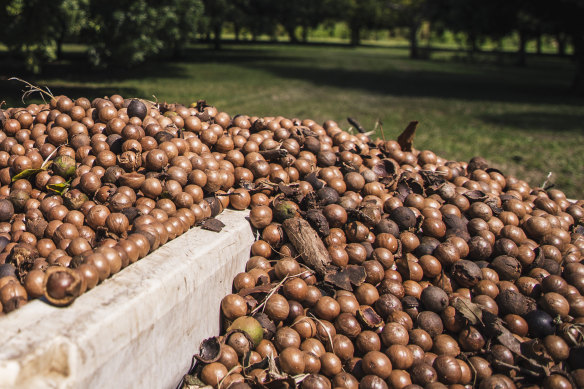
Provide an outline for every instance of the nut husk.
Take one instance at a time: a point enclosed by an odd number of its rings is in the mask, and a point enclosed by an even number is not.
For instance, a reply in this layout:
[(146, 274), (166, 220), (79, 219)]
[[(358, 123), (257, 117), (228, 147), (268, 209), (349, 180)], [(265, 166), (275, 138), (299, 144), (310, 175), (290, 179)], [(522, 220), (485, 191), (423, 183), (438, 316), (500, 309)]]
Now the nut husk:
[(490, 266), (492, 268), (497, 272), (501, 280), (517, 280), (521, 275), (522, 267), (519, 261), (511, 256), (502, 255), (495, 258), (492, 262)]
[(479, 266), (474, 262), (466, 260), (461, 260), (454, 263), (452, 267), (452, 277), (457, 284), (463, 287), (467, 288), (471, 288), (475, 286), (483, 277), (482, 272)]
[(52, 304), (58, 306), (66, 306), (71, 304), (86, 288), (85, 279), (81, 276), (77, 270), (58, 266), (54, 266), (48, 268), (45, 274), (45, 278), (43, 284), (44, 297)]
[(66, 155), (60, 155), (54, 159), (51, 167), (54, 173), (66, 179), (70, 178), (75, 174), (76, 168), (76, 163), (75, 159), (70, 157)]
[(528, 313), (536, 309), (537, 307), (536, 301), (534, 299), (527, 297), (520, 293), (512, 290), (506, 289), (499, 294), (496, 299), (499, 309), (501, 315), (512, 314), (523, 316)]

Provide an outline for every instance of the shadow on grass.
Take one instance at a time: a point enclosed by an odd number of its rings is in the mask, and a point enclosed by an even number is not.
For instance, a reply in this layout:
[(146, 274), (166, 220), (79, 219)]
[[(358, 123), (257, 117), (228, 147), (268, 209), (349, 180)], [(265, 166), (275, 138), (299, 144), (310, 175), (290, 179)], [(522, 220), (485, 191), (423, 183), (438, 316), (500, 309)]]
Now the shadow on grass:
[(483, 115), (478, 117), (485, 122), (497, 125), (514, 127), (521, 130), (530, 131), (544, 131), (565, 132), (584, 132), (584, 114), (569, 114), (541, 112), (519, 112), (515, 113), (507, 113), (496, 115)]
[[(534, 66), (526, 69), (468, 64), (463, 68), (458, 64), (450, 66), (444, 65), (444, 61), (414, 61), (407, 59), (407, 49), (401, 54), (380, 51), (381, 56), (362, 56), (350, 49), (337, 51), (321, 60), (316, 52), (301, 52), (302, 46), (294, 46), (294, 50), (287, 50), (287, 45), (279, 44), (279, 49), (273, 50), (276, 45), (266, 47), (226, 47), (218, 51), (199, 46), (187, 48), (183, 57), (176, 60), (154, 59), (134, 69), (116, 68), (112, 70), (95, 70), (90, 68), (81, 52), (69, 53), (65, 61), (47, 65), (40, 80), (53, 80), (50, 85), (54, 93), (75, 95), (80, 92), (90, 96), (118, 93), (131, 94), (137, 91), (130, 88), (121, 89), (116, 86), (117, 82), (129, 80), (146, 84), (151, 80), (169, 79), (176, 80), (192, 78), (197, 71), (197, 64), (222, 64), (262, 71), (284, 79), (302, 80), (316, 86), (336, 87), (383, 95), (418, 98), (452, 99), (474, 101), (543, 104), (583, 105), (584, 99), (569, 94), (569, 73), (570, 65), (565, 61), (556, 63), (556, 68)], [(7, 78), (13, 74), (35, 83), (35, 77), (21, 74), (22, 69), (9, 60), (0, 59), (0, 73)], [(12, 86), (0, 78), (0, 91), (2, 96), (20, 96), (21, 85)], [(95, 84), (97, 87), (59, 88), (59, 79), (64, 83)], [(388, 70), (379, 70), (380, 66), (385, 64)], [(374, 66), (368, 61), (382, 61)], [(14, 94), (14, 87), (18, 93)]]
[[(368, 70), (367, 58), (353, 51), (349, 45), (325, 44), (321, 47), (346, 47), (346, 55), (341, 51), (335, 51), (333, 56), (326, 56), (322, 62), (311, 53), (307, 55), (298, 55), (296, 49), (318, 45), (288, 45), (295, 50), (287, 51), (285, 43), (272, 43), (267, 49), (245, 48), (245, 44), (216, 50), (198, 47), (186, 49), (183, 61), (190, 63), (218, 63), (263, 70), (283, 79), (295, 79), (305, 81), (317, 86), (325, 86), (361, 90), (365, 92), (406, 97), (412, 97), (522, 103), (583, 105), (584, 98), (572, 93), (570, 86), (573, 69), (572, 63), (553, 55), (543, 56), (530, 56), (530, 66), (526, 68), (515, 67), (515, 54), (482, 52), (479, 61), (462, 64), (465, 68), (461, 71), (461, 58), (468, 58), (464, 50), (431, 50), (453, 52), (451, 60), (412, 60), (407, 57), (407, 47), (392, 47), (402, 49), (403, 53), (389, 52), (379, 51), (379, 60), (388, 65), (388, 71)], [(345, 60), (358, 65), (350, 70), (344, 65)], [(434, 64), (445, 70), (427, 69)], [(498, 57), (506, 58), (500, 65), (495, 62)], [(400, 69), (393, 68), (397, 63)]]
[(568, 85), (555, 82), (553, 84), (546, 81), (543, 74), (540, 79), (535, 73), (521, 78), (514, 72), (502, 75), (490, 70), (474, 74), (427, 70), (407, 70), (389, 69), (385, 71), (353, 70), (338, 68), (318, 68), (302, 66), (276, 65), (263, 64), (253, 66), (280, 77), (307, 81), (316, 86), (326, 86), (362, 90), (366, 92), (404, 97), (450, 99), (477, 101), (548, 104), (558, 104), (581, 105), (584, 99), (571, 95)]

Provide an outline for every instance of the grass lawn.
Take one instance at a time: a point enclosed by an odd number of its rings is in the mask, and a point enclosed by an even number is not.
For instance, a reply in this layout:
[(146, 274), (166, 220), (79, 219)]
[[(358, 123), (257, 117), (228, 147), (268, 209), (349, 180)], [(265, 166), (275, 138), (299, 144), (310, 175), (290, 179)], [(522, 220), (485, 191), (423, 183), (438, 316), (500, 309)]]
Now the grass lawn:
[(83, 96), (91, 98), (117, 93), (127, 97), (133, 96), (187, 104), (202, 98), (231, 114), (278, 115), (318, 120), (334, 119), (348, 129), (347, 116), (355, 117), (367, 129), (373, 129), (378, 120), (382, 121), (385, 138), (395, 138), (411, 119), (420, 121), (415, 146), (420, 149), (430, 149), (449, 159), (467, 160), (476, 155), (482, 155), (507, 174), (513, 174), (535, 185), (542, 185), (548, 173), (552, 172), (551, 182), (574, 198), (584, 198), (584, 98), (571, 95), (569, 89), (574, 65), (568, 60), (549, 56), (528, 58), (529, 67), (521, 68), (512, 65), (512, 59), (483, 55), (471, 64), (461, 52), (444, 51), (434, 52), (431, 60), (417, 61), (407, 59), (408, 47), (365, 46), (357, 48), (335, 45), (319, 45), (301, 46), (261, 44), (257, 45), (226, 45), (218, 53), (197, 45), (188, 51), (184, 59), (176, 61), (152, 61), (138, 69), (109, 72), (92, 71), (76, 58), (75, 50), (70, 51), (70, 60), (47, 67), (44, 76), (35, 78), (21, 74), (19, 68), (0, 60), (0, 100), (6, 100), (9, 106), (20, 105), (21, 84), (5, 80), (10, 76), (20, 76), (49, 87), (56, 94), (66, 94), (73, 98)]

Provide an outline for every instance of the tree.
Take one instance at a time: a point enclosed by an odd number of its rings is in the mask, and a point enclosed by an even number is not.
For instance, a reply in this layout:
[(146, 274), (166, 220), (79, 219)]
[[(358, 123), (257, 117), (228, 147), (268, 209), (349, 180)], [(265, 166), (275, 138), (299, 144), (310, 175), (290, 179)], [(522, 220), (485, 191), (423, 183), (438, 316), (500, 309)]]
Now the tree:
[(329, 5), (332, 15), (337, 15), (338, 19), (346, 22), (350, 30), (351, 37), (350, 42), (352, 46), (358, 46), (361, 42), (361, 32), (363, 28), (377, 28), (381, 26), (384, 12), (387, 8), (385, 4), (384, 0), (340, 0), (338, 1), (331, 1)]
[(298, 0), (294, 2), (285, 1), (277, 2), (277, 10), (278, 20), (286, 30), (291, 42), (299, 42), (296, 33), (296, 29), (301, 26), (302, 32), (302, 42), (306, 43), (308, 39), (308, 29), (317, 27), (323, 20), (329, 16), (328, 11), (329, 9), (327, 0)]
[(576, 69), (573, 81), (573, 89), (579, 93), (584, 93), (584, 23), (581, 22), (584, 20), (584, 2), (580, 0), (560, 0), (548, 1), (542, 0), (536, 2), (533, 12), (550, 29), (555, 31), (560, 36), (564, 34), (569, 37), (574, 49), (574, 57)]
[(80, 35), (87, 21), (87, 17), (89, 6), (89, 0), (63, 0), (60, 2), (59, 11), (55, 16), (57, 22), (54, 27), (55, 31), (56, 49), (57, 50), (56, 55), (58, 59), (62, 59), (63, 55), (63, 44), (68, 40), (76, 40)]
[(61, 50), (62, 42), (67, 38), (79, 33), (81, 24), (83, 0), (54, 0), (50, 1), (38, 0), (0, 0), (0, 39), (8, 48), (11, 53), (19, 57), (23, 58), (26, 69), (35, 73), (39, 73), (45, 63), (56, 59)]
[(204, 6), (204, 14), (208, 22), (209, 29), (213, 32), (213, 40), (215, 49), (220, 49), (221, 45), (221, 35), (223, 24), (226, 20), (231, 2), (227, 0), (203, 0)]
[(509, 9), (514, 6), (512, 1), (504, 0), (493, 0), (489, 1), (477, 0), (436, 0), (433, 17), (435, 21), (441, 23), (448, 29), (456, 33), (463, 33), (466, 37), (466, 42), (471, 54), (479, 50), (480, 43), (489, 37), (497, 41), (512, 31), (516, 18), (516, 13)]
[(178, 58), (182, 56), (186, 46), (195, 40), (198, 27), (196, 21), (200, 19), (203, 13), (204, 7), (202, 2), (198, 0), (170, 0), (162, 13), (168, 16), (164, 19), (166, 24), (160, 29), (160, 39), (167, 44), (163, 51), (170, 53), (174, 58)]
[(229, 10), (228, 18), (233, 21), (235, 17), (239, 18), (241, 26), (247, 28), (251, 33), (254, 42), (260, 34), (266, 34), (274, 37), (276, 32), (278, 17), (278, 9), (281, 5), (281, 2), (275, 2), (271, 0), (233, 0), (234, 7)]
[(430, 0), (388, 0), (388, 4), (392, 15), (390, 16), (395, 26), (400, 26), (407, 27), (409, 31), (410, 53), (410, 58), (414, 59), (419, 58), (418, 43), (417, 35), (423, 21), (432, 18), (436, 11), (435, 2)]
[[(89, 52), (90, 62), (97, 66), (114, 66), (130, 67), (143, 62), (148, 58), (160, 53), (172, 46), (179, 44), (178, 40), (191, 38), (196, 30), (197, 20), (185, 19), (181, 12), (193, 9), (201, 9), (201, 4), (199, 0), (91, 0), (89, 10), (89, 19), (87, 31), (87, 36), (91, 46)], [(198, 18), (197, 12), (188, 11), (186, 18)], [(170, 26), (181, 26), (168, 32)]]

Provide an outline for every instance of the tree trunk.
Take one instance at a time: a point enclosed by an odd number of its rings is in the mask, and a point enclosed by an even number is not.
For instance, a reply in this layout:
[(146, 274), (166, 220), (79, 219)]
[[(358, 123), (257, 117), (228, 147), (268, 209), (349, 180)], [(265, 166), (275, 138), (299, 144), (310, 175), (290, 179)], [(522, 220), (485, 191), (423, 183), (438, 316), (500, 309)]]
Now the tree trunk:
[(177, 43), (175, 43), (172, 48), (172, 58), (176, 60), (183, 58), (184, 54), (184, 45)]
[(235, 41), (238, 42), (240, 41), (240, 35), (241, 29), (240, 25), (236, 23), (235, 25), (234, 23), (234, 27)]
[(521, 67), (525, 67), (526, 65), (526, 54), (527, 36), (526, 32), (520, 30), (519, 33), (519, 45), (518, 52), (517, 65)]
[(418, 44), (417, 35), (420, 25), (418, 22), (414, 22), (410, 27), (409, 35), (410, 47), (410, 57), (411, 59), (415, 59), (419, 58)]
[(350, 27), (351, 33), (351, 39), (350, 43), (352, 46), (356, 46), (360, 45), (360, 26), (352, 23)]
[(497, 42), (496, 49), (495, 48), (497, 60), (497, 64), (502, 65), (504, 64), (504, 51), (503, 44), (501, 39), (500, 38)]
[(216, 23), (214, 26), (214, 49), (217, 50), (221, 49), (221, 36), (222, 24), (220, 23)]
[(308, 41), (308, 37), (309, 27), (307, 25), (303, 25), (302, 28), (302, 42), (306, 44)]
[(558, 47), (558, 54), (563, 57), (564, 56), (566, 55), (566, 38), (562, 33), (558, 33), (556, 36)]
[(56, 40), (56, 55), (58, 60), (62, 60), (63, 58), (63, 39), (64, 38), (60, 37)]
[(470, 46), (470, 50), (469, 57), (471, 62), (474, 62), (475, 55), (478, 50), (478, 45), (477, 38), (473, 33), (469, 33), (468, 38), (468, 39)]
[(295, 32), (295, 26), (292, 26), (289, 25), (285, 26), (286, 31), (289, 37), (290, 43), (298, 43), (298, 39)]
[(584, 94), (584, 36), (575, 33), (572, 37), (572, 41), (574, 48), (574, 56), (576, 67), (576, 71), (573, 82), (573, 88), (576, 93), (580, 94)]
[(538, 32), (536, 39), (536, 52), (539, 56), (540, 55), (542, 54), (542, 36), (541, 32)]

